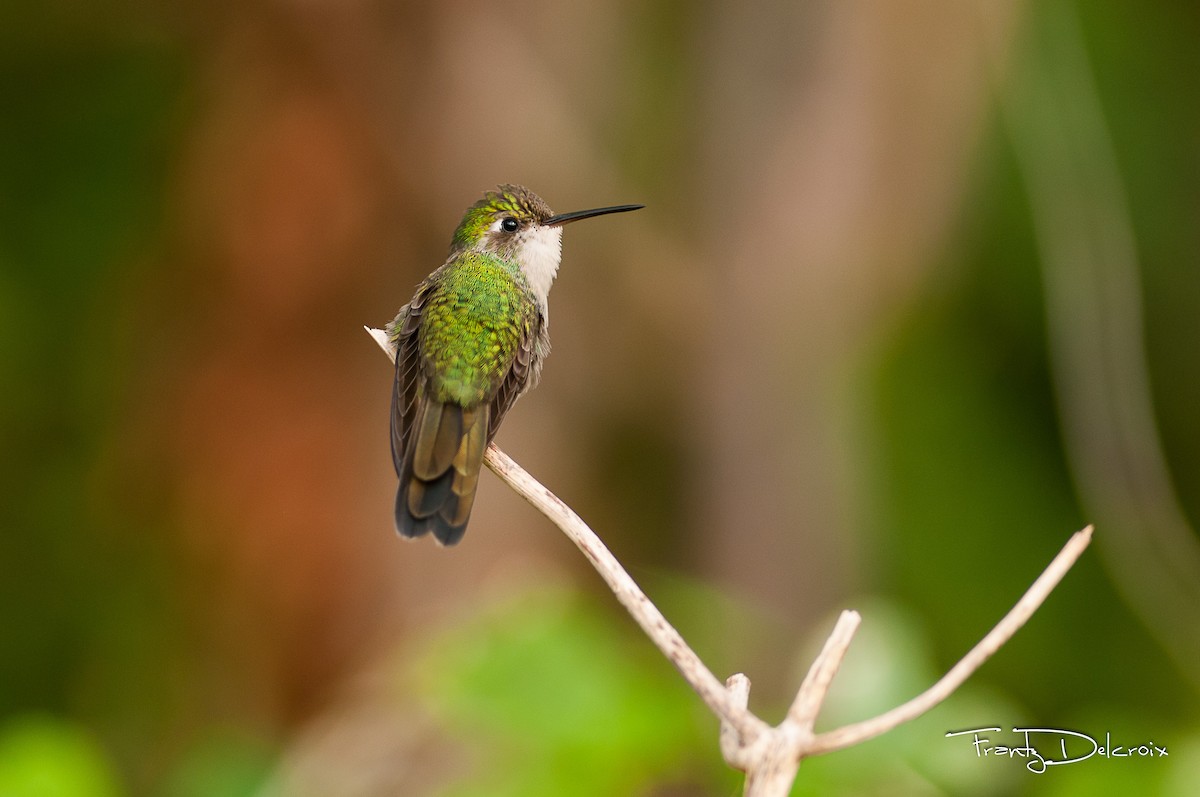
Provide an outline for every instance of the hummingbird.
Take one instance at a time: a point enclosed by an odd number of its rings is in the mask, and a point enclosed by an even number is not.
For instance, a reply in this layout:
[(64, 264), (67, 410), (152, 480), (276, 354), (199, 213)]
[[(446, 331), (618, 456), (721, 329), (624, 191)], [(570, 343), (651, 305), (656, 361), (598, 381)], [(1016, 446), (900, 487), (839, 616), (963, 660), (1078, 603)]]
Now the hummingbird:
[(464, 534), (474, 500), (485, 450), (515, 400), (538, 383), (543, 362), (550, 350), (548, 331), (548, 295), (560, 264), (562, 226), (582, 219), (640, 209), (644, 205), (628, 204), (557, 214), (537, 195), (520, 185), (501, 185), (468, 208), (453, 235), (447, 261), (419, 284), (411, 301), (402, 308), (386, 330), (397, 354), (391, 406), (391, 452), (399, 483), (395, 504), (395, 526), (401, 537), (414, 538), (430, 533), (443, 546), (455, 545)]

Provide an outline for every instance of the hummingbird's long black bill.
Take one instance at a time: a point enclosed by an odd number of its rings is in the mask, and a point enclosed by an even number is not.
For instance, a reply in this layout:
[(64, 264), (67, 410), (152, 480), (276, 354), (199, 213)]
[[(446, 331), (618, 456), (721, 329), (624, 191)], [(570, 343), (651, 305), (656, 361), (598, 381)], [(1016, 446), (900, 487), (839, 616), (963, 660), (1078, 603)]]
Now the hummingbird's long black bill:
[(631, 211), (644, 208), (643, 204), (629, 204), (563, 213), (555, 215), (543, 222), (543, 226), (561, 226), (579, 220), (607, 214)]

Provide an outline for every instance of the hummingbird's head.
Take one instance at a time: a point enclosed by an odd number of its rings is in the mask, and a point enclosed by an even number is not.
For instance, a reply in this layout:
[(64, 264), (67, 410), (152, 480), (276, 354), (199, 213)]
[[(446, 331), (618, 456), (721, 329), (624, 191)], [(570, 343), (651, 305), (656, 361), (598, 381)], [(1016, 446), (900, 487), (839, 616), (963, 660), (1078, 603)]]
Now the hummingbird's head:
[(522, 186), (506, 184), (486, 193), (483, 198), (468, 208), (452, 240), (451, 253), (470, 251), (487, 252), (518, 263), (543, 307), (561, 259), (562, 226), (573, 221), (603, 214), (640, 209), (643, 205), (622, 205), (554, 215), (542, 198)]
[(537, 195), (521, 186), (503, 185), (487, 193), (467, 210), (453, 237), (452, 250), (458, 252), (473, 250), (493, 253), (509, 259), (514, 259), (522, 244), (526, 242), (534, 230), (553, 215), (547, 204)]

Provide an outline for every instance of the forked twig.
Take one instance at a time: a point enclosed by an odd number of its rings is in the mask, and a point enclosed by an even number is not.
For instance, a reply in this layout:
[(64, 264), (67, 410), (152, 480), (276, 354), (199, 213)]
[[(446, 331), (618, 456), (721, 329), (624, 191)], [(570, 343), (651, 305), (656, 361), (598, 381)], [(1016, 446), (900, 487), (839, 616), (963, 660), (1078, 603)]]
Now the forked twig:
[[(1091, 542), (1092, 526), (1076, 533), (1006, 616), (939, 681), (916, 698), (880, 716), (814, 736), (813, 727), (829, 688), (861, 620), (856, 611), (844, 612), (808, 673), (784, 720), (777, 726), (770, 726), (747, 709), (751, 681), (739, 672), (722, 685), (643, 592), (598, 537), (575, 512), (495, 446), (489, 444), (484, 460), (492, 471), (560, 528), (589, 560), (628, 612), (720, 720), (720, 750), (728, 764), (747, 773), (745, 793), (748, 797), (778, 797), (789, 792), (803, 758), (842, 749), (874, 737), (923, 714), (948, 697), (1028, 620)], [(395, 352), (384, 331), (367, 327), (367, 331), (394, 361)]]

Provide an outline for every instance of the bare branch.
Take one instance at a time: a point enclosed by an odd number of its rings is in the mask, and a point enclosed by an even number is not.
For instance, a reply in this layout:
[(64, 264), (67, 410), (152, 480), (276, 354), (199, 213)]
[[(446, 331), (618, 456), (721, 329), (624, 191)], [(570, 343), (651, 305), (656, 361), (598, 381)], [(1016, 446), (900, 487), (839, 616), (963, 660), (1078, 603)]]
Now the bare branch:
[[(740, 733), (728, 721), (721, 719), (719, 741), (723, 757), (730, 766), (745, 772), (754, 758), (747, 754), (751, 749)], [(726, 680), (726, 685), (735, 704), (744, 710), (748, 707), (749, 694), (751, 686), (749, 678), (742, 673), (735, 673)]]
[(828, 690), (861, 621), (861, 617), (856, 611), (844, 611), (819, 655), (814, 661), (796, 696), (787, 716), (802, 732), (810, 734)]
[[(739, 733), (743, 740), (752, 740), (767, 729), (767, 725), (749, 712), (711, 672), (637, 585), (599, 538), (574, 511), (492, 444), (485, 453), (484, 461), (493, 472), (561, 529), (586, 557), (609, 586), (618, 600), (716, 715)], [(394, 361), (395, 351), (384, 330), (366, 328), (368, 332)]]
[(976, 670), (1016, 633), (1040, 606), (1088, 546), (1094, 529), (1090, 525), (1072, 536), (1064, 547), (1039, 577), (1001, 621), (939, 681), (919, 696), (884, 714), (868, 720), (818, 735), (806, 751), (805, 755), (817, 755), (848, 747), (879, 735), (926, 712), (947, 698)]
[[(813, 726), (833, 680), (861, 620), (857, 612), (844, 611), (808, 673), (783, 722), (772, 728), (748, 710), (750, 679), (738, 672), (723, 686), (650, 601), (592, 530), (565, 504), (496, 447), (489, 444), (484, 460), (492, 471), (554, 523), (573, 541), (609, 586), (614, 595), (720, 720), (720, 750), (729, 765), (746, 772), (745, 797), (783, 797), (790, 791), (803, 758), (842, 749), (881, 734), (928, 711), (950, 695), (1030, 618), (1091, 542), (1092, 526), (1077, 532), (1006, 616), (936, 684), (914, 699), (878, 717), (815, 736)], [(384, 330), (366, 329), (394, 362), (395, 351)]]
[(733, 727), (746, 739), (753, 739), (768, 727), (735, 701), (731, 693), (712, 673), (640, 589), (594, 532), (564, 503), (538, 482), (495, 446), (491, 444), (485, 454), (485, 461), (496, 474), (518, 493), (549, 518), (571, 539), (604, 579), (618, 600), (718, 717)]

